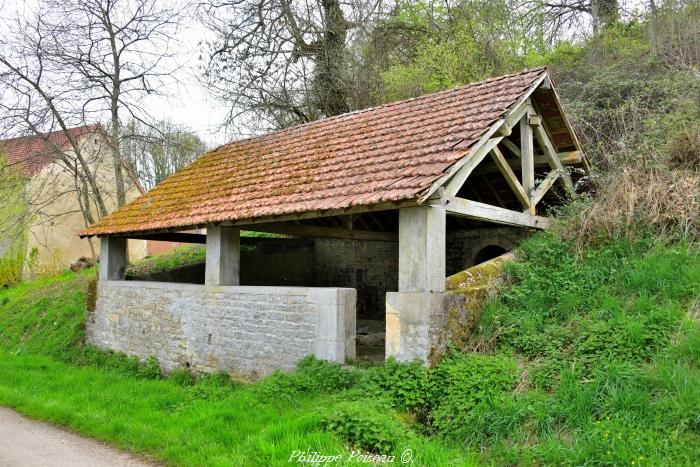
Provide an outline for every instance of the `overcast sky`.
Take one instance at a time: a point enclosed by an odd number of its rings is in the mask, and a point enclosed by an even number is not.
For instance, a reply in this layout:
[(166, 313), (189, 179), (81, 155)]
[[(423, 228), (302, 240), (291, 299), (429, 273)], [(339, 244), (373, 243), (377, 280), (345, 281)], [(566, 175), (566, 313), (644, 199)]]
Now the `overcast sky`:
[[(207, 93), (206, 89), (197, 78), (200, 55), (208, 52), (199, 44), (210, 34), (197, 18), (192, 17), (182, 21), (180, 31), (177, 35), (180, 41), (178, 47), (180, 68), (173, 74), (173, 81), (167, 85), (167, 96), (148, 96), (144, 102), (152, 116), (159, 119), (169, 119), (176, 123), (187, 127), (198, 134), (211, 147), (232, 141), (235, 137), (227, 133), (221, 126), (228, 110), (223, 102), (214, 100)], [(35, 10), (39, 0), (0, 0), (0, 35), (2, 33), (4, 21), (14, 16), (18, 10), (26, 9)], [(622, 0), (621, 4), (629, 11), (638, 9), (644, 0)], [(163, 0), (174, 3), (184, 2), (192, 4), (187, 0)], [(195, 10), (190, 7), (190, 14)]]
[[(169, 119), (194, 131), (210, 146), (219, 145), (234, 139), (221, 128), (227, 112), (225, 105), (208, 96), (206, 89), (197, 79), (200, 53), (204, 52), (199, 43), (207, 38), (208, 31), (195, 17), (182, 22), (181, 28), (177, 36), (180, 42), (177, 46), (179, 67), (173, 75), (173, 79), (167, 86), (167, 96), (148, 96), (144, 102), (152, 116), (159, 119)], [(4, 23), (24, 9), (35, 10), (38, 0), (0, 0), (0, 35), (5, 30)]]

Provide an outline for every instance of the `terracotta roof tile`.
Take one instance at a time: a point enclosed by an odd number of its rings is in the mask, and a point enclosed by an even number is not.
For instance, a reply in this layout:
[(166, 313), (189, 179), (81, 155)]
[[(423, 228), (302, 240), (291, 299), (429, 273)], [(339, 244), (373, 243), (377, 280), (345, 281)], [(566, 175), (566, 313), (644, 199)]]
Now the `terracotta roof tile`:
[[(9, 165), (17, 168), (25, 177), (32, 177), (46, 166), (55, 160), (55, 153), (54, 146), (63, 150), (67, 148), (69, 144), (66, 134), (61, 130), (41, 136), (36, 135), (19, 137), (0, 141), (1, 150), (6, 154)], [(87, 134), (93, 133), (99, 129), (99, 125), (94, 124), (68, 129), (73, 138), (79, 138)]]
[(220, 147), (206, 154), (147, 193), (84, 231), (80, 235), (95, 235), (139, 232), (164, 229), (179, 229), (190, 226), (320, 210), (341, 209), (353, 206), (414, 199), (445, 173), (459, 159), (469, 154), (470, 148), (492, 124), (517, 102), (545, 70), (535, 69), (420, 97), (325, 119), (258, 137), (237, 141)]

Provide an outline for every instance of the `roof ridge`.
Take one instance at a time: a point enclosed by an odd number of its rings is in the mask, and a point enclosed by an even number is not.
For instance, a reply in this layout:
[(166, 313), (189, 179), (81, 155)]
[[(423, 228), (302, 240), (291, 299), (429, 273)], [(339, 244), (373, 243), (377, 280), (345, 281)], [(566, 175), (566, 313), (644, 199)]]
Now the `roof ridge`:
[(381, 104), (374, 106), (356, 110), (341, 114), (327, 117), (320, 119), (269, 132), (263, 134), (246, 137), (225, 143), (212, 149), (211, 153), (228, 146), (248, 141), (252, 141), (268, 137), (271, 135), (277, 135), (304, 128), (338, 120), (361, 114), (418, 100), (426, 99), (459, 91), (466, 88), (483, 85), (492, 82), (511, 78), (529, 73), (547, 71), (547, 66), (541, 66), (512, 73), (488, 78), (480, 81), (472, 82), (447, 89), (417, 96)]
[(96, 129), (100, 127), (100, 123), (94, 123), (90, 124), (84, 125), (68, 128), (67, 130), (60, 129), (48, 133), (42, 134), (33, 133), (35, 134), (17, 136), (5, 139), (0, 139), (0, 143), (16, 142), (16, 141), (24, 139), (45, 138), (49, 138), (53, 136), (59, 136), (67, 131), (67, 132), (71, 132), (75, 130), (90, 129)]

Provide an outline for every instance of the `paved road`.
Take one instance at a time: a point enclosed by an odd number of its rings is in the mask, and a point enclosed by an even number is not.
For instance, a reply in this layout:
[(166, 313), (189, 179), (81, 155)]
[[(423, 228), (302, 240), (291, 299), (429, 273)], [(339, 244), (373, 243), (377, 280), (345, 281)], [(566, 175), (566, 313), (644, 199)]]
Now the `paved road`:
[(0, 407), (0, 467), (151, 467), (155, 464), (147, 463), (133, 456), (106, 446), (100, 442), (83, 437), (42, 422), (38, 422), (27, 418), (9, 409)]

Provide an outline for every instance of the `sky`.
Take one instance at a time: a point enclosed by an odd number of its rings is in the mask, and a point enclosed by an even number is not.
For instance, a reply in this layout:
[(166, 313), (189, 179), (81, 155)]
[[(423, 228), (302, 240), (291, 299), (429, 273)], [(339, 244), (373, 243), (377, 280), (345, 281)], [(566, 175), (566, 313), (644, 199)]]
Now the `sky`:
[(195, 132), (211, 147), (229, 142), (233, 138), (227, 135), (222, 125), (229, 109), (221, 102), (208, 95), (206, 87), (198, 80), (197, 75), (200, 55), (205, 53), (200, 42), (207, 38), (208, 32), (201, 23), (193, 19), (190, 26), (182, 30), (179, 35), (180, 41), (179, 47), (180, 53), (178, 60), (181, 66), (173, 75), (173, 83), (168, 85), (168, 96), (157, 96), (148, 98), (146, 102), (153, 116), (159, 119), (169, 119), (190, 129)]
[[(211, 33), (194, 17), (183, 20), (177, 36), (180, 42), (176, 46), (178, 53), (177, 59), (179, 66), (173, 74), (166, 87), (167, 95), (159, 96), (146, 96), (142, 102), (152, 117), (159, 119), (168, 119), (193, 131), (211, 147), (226, 143), (234, 139), (222, 126), (228, 110), (224, 104), (208, 95), (206, 88), (197, 78), (200, 54), (205, 53), (200, 44)], [(23, 10), (35, 10), (39, 0), (0, 0), (0, 35), (5, 23)]]
[[(211, 147), (226, 143), (235, 138), (222, 127), (228, 109), (224, 102), (218, 101), (208, 94), (205, 86), (197, 79), (199, 58), (202, 54), (206, 55), (206, 51), (200, 43), (210, 37), (211, 32), (194, 16), (182, 21), (180, 30), (177, 35), (180, 41), (177, 45), (179, 67), (167, 85), (167, 96), (147, 96), (143, 102), (152, 116), (158, 119), (168, 119), (193, 131)], [(35, 9), (40, 0), (0, 0), (0, 35), (2, 31), (4, 22), (23, 9)], [(621, 3), (631, 11), (642, 5), (643, 0), (623, 0)], [(175, 4), (181, 2), (189, 3), (188, 0), (163, 0)], [(193, 9), (189, 8), (189, 14), (193, 15)]]

